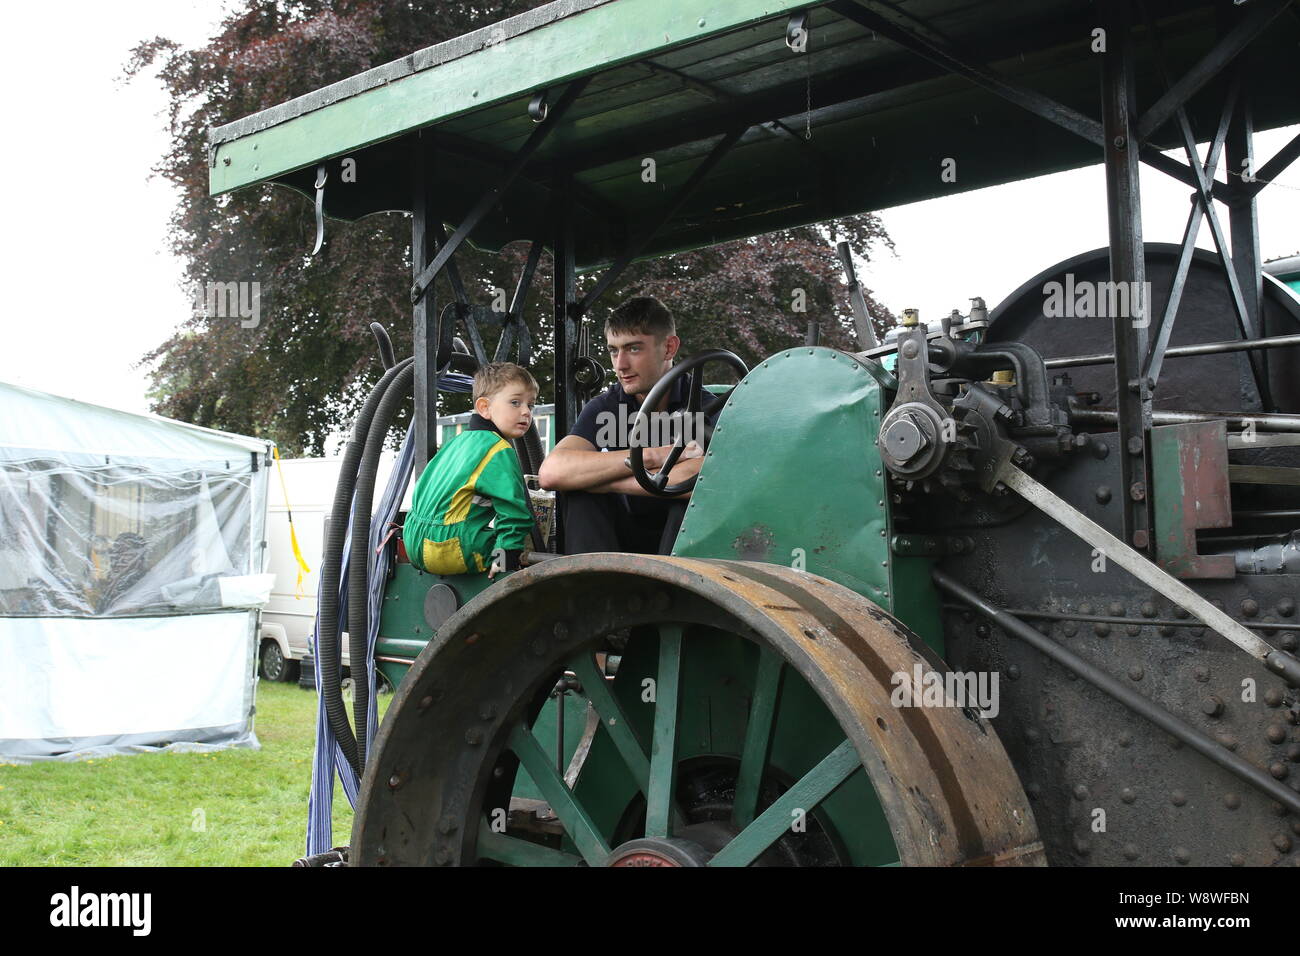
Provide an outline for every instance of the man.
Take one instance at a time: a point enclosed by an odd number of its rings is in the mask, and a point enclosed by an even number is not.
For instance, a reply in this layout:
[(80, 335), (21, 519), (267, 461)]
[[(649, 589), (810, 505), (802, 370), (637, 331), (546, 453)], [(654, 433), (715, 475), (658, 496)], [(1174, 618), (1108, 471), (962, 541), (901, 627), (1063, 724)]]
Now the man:
[[(619, 382), (586, 404), (573, 428), (546, 457), (538, 475), (543, 488), (558, 491), (565, 535), (564, 550), (570, 554), (610, 551), (669, 554), (685, 509), (685, 496), (673, 499), (652, 496), (639, 485), (632, 473), (626, 450), (631, 442), (628, 432), (645, 397), (670, 368), (681, 345), (671, 313), (654, 297), (635, 297), (614, 309), (604, 327), (611, 364)], [(697, 474), (702, 463), (697, 447), (689, 448), (670, 472), (669, 482), (675, 484)], [(655, 411), (669, 413), (685, 408), (689, 382), (684, 376)], [(642, 460), (648, 473), (657, 473), (672, 446), (645, 447)]]

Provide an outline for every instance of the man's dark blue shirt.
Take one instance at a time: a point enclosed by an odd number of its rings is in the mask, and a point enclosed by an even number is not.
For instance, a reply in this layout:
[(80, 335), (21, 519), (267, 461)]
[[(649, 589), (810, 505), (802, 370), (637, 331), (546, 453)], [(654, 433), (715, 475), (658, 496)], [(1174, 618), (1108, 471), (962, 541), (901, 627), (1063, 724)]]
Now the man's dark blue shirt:
[[(625, 391), (621, 384), (615, 383), (604, 392), (587, 402), (570, 432), (586, 440), (599, 450), (622, 451), (629, 447), (627, 434), (619, 434), (624, 430), (617, 427), (620, 419), (626, 423), (629, 431), (642, 404)], [(638, 495), (621, 495), (633, 517), (661, 520), (672, 500)], [(665, 410), (670, 413), (684, 409), (689, 395), (691, 375), (684, 375), (675, 382)], [(625, 410), (620, 416), (619, 407), (624, 406)], [(716, 414), (707, 420), (712, 424)]]
[[(624, 450), (628, 448), (627, 435), (618, 434), (620, 430), (612, 426), (622, 418), (630, 426), (641, 405), (616, 382), (604, 392), (588, 401), (584, 406), (570, 432), (585, 439), (599, 450)], [(666, 408), (667, 412), (679, 411), (685, 407), (688, 395), (689, 376), (682, 376), (675, 383)], [(612, 436), (613, 440), (607, 442), (597, 441), (604, 436)], [(619, 406), (624, 406), (626, 410), (620, 417)], [(612, 427), (601, 427), (609, 423)]]

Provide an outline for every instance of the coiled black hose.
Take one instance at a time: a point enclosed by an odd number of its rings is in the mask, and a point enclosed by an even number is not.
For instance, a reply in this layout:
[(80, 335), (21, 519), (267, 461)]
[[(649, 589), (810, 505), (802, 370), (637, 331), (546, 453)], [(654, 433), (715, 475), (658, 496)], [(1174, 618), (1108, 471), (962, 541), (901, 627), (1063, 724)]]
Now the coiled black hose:
[(358, 758), (356, 738), (349, 723), (341, 692), (341, 661), (338, 626), (339, 602), (338, 598), (343, 548), (359, 465), (375, 412), (396, 377), (412, 366), (412, 359), (406, 359), (385, 372), (368, 397), (354, 424), (353, 431), (343, 456), (331, 511), (330, 528), (324, 544), (319, 591), (317, 652), (321, 674), (320, 690), (329, 724), (345, 757), (359, 776), (362, 770)]
[(358, 678), (358, 666), (363, 674), (367, 658), (370, 615), (369, 598), (369, 565), (373, 556), (370, 546), (370, 533), (376, 475), (385, 439), (399, 406), (412, 395), (414, 367), (412, 363), (404, 365), (393, 377), (373, 414), (356, 477), (353, 507), (351, 553), (349, 566), (348, 607), (349, 655), (353, 666), (354, 720), (356, 731), (357, 772), (361, 774), (365, 765), (365, 732), (369, 702), (369, 682)]
[(376, 340), (382, 363), (385, 369), (390, 369), (396, 364), (395, 353), (391, 339), (384, 326), (378, 322), (372, 322), (369, 327)]
[(475, 358), (471, 355), (458, 352), (453, 352), (450, 357), (448, 364), (448, 368), (454, 372), (459, 372), (473, 376), (478, 370), (479, 364)]

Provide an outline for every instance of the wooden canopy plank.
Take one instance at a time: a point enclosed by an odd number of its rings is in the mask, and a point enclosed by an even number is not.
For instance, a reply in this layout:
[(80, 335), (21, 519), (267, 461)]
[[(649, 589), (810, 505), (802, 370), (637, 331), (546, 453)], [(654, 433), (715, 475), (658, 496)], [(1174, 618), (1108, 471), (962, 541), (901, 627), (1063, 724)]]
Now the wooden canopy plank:
[[(324, 105), (310, 109), (290, 104), (212, 131), (210, 147), (210, 194), (214, 195), (265, 180), (532, 91), (675, 48), (807, 5), (806, 0), (710, 0), (703, 15), (698, 0), (619, 0), (592, 6), (562, 1), (532, 12), (552, 14), (552, 20), (494, 43), (494, 35), (528, 14), (449, 42), (467, 53), (376, 86), (363, 76), (313, 93)], [(442, 44), (407, 59), (436, 60)]]

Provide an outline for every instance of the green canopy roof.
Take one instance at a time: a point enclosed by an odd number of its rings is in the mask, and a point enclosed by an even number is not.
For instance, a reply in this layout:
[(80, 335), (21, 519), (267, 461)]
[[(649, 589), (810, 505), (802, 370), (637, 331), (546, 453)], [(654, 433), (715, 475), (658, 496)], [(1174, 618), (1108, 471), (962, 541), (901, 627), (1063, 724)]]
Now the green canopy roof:
[[(549, 238), (548, 205), (558, 182), (571, 176), (577, 264), (586, 269), (609, 261), (668, 204), (675, 190), (726, 133), (739, 126), (747, 131), (645, 249), (654, 255), (1100, 162), (1099, 147), (939, 67), (828, 6), (772, 0), (562, 0), (432, 47), (210, 132), (210, 190), (214, 194), (269, 181), (312, 195), (316, 164), (331, 160), (326, 214), (345, 219), (411, 207), (417, 135), (433, 137), (434, 163), (424, 174), (446, 222), (456, 224), (493, 184), (535, 128), (527, 104), (541, 90), (554, 105), (574, 78), (592, 79), (471, 238), (478, 247), (495, 249), (515, 239)], [(1099, 112), (1100, 56), (1092, 50), (1098, 10), (1092, 0), (915, 0), (905, 3), (856, 0), (857, 8), (955, 51), (1094, 120)], [(1248, 71), (1256, 130), (1300, 122), (1295, 66), (1300, 20), (1280, 15), (1240, 58)], [(1148, 0), (1170, 75), (1176, 80), (1224, 34), (1212, 0)], [(1222, 79), (1215, 78), (1188, 108), (1198, 139), (1208, 139), (1217, 122)], [(1139, 108), (1144, 110), (1166, 90), (1137, 28)], [(793, 52), (784, 39), (790, 14), (811, 11), (806, 53)], [(356, 182), (341, 182), (338, 160), (356, 160)], [(1174, 146), (1176, 132), (1170, 123), (1155, 136), (1162, 149)], [(947, 159), (955, 160), (955, 182), (941, 176)], [(645, 159), (655, 160), (655, 181), (646, 182)]]

